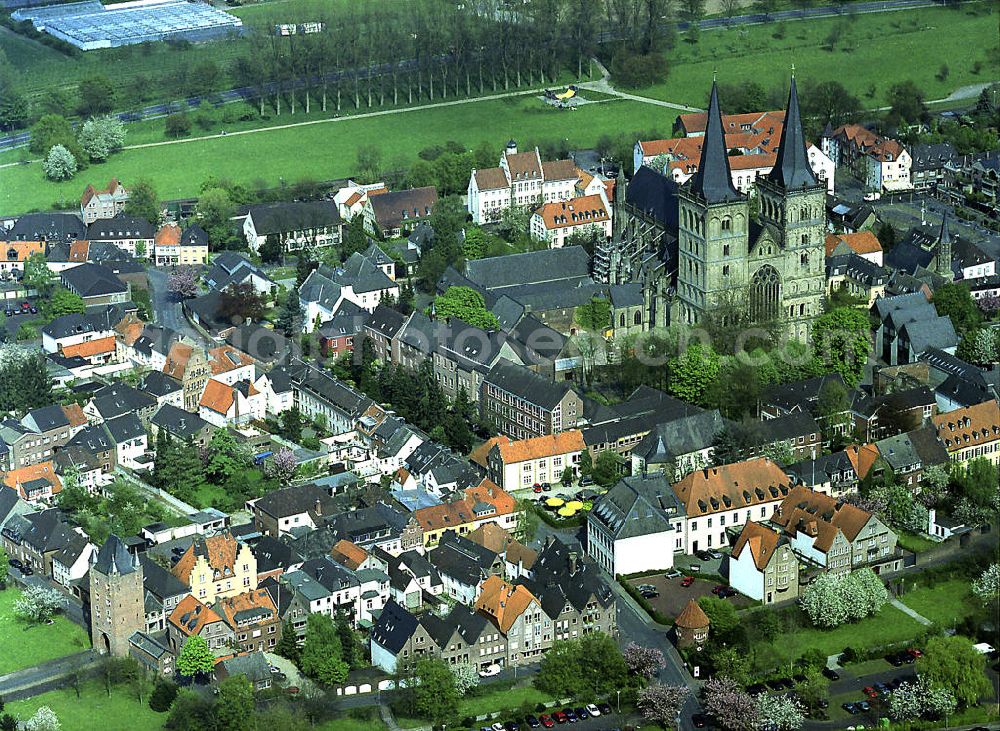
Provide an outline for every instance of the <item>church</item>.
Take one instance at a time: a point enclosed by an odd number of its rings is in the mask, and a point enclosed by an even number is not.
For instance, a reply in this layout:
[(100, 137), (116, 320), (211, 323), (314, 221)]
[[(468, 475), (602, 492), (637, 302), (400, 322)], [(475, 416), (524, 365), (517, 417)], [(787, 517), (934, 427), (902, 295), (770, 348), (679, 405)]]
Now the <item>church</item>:
[(791, 80), (787, 111), (774, 166), (770, 173), (758, 179), (754, 193), (744, 194), (734, 188), (715, 81), (712, 88), (698, 172), (682, 186), (647, 166), (637, 169), (626, 192), (621, 173), (615, 188), (613, 237), (595, 251), (593, 266), (595, 278), (610, 285), (641, 282), (646, 323), (655, 328), (674, 322), (695, 326), (723, 302), (738, 303), (755, 323), (780, 323), (787, 335), (800, 340), (808, 339), (813, 321), (821, 312), (825, 286), (824, 254), (826, 185), (816, 179), (808, 160), (794, 76)]

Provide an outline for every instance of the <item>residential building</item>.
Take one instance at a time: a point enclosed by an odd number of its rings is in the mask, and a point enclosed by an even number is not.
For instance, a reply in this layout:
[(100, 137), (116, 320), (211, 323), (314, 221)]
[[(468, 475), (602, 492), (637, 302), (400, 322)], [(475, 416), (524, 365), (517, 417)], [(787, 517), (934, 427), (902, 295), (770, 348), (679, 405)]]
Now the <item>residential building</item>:
[(0, 421), (0, 470), (16, 469), (38, 464), (52, 459), (56, 450), (64, 445), (87, 424), (86, 415), (78, 404), (63, 406), (53, 404), (30, 411), (19, 421), (8, 419)]
[(830, 233), (825, 236), (825, 249), (827, 258), (843, 255), (854, 254), (880, 267), (883, 265), (883, 252), (881, 244), (873, 232), (869, 230), (852, 233)]
[(657, 425), (639, 441), (631, 451), (632, 475), (662, 472), (672, 481), (678, 480), (693, 471), (709, 465), (716, 435), (725, 427), (726, 423), (717, 408), (686, 415)]
[(209, 606), (191, 594), (183, 599), (169, 616), (167, 626), (168, 643), (173, 653), (178, 656), (189, 637), (200, 636), (205, 640), (209, 648), (217, 656), (230, 653), (230, 648), (235, 639), (235, 633), (222, 617)]
[(859, 508), (801, 486), (796, 486), (787, 495), (770, 518), (771, 524), (781, 529), (789, 539), (792, 550), (805, 562), (834, 573), (847, 573), (861, 567), (871, 567), (878, 574), (881, 570), (894, 571), (902, 567), (902, 560), (896, 551), (897, 535), (875, 516)]
[(171, 404), (164, 404), (158, 409), (150, 420), (150, 429), (155, 440), (156, 436), (160, 430), (164, 430), (170, 437), (185, 442), (189, 442), (200, 450), (206, 449), (216, 428), (208, 422), (202, 419), (197, 415)]
[(728, 561), (730, 585), (739, 592), (766, 605), (798, 599), (799, 579), (799, 569), (798, 560), (787, 537), (777, 530), (762, 523), (751, 521), (745, 524), (732, 550), (731, 556)]
[(944, 445), (951, 459), (961, 464), (967, 464), (970, 460), (981, 457), (996, 465), (1000, 465), (1000, 406), (994, 398), (978, 404), (934, 416), (931, 420), (939, 438)]
[(283, 202), (251, 205), (244, 220), (243, 233), (250, 248), (255, 252), (272, 236), (281, 246), (283, 251), (290, 252), (340, 245), (343, 237), (343, 221), (336, 203), (328, 201)]
[(243, 254), (233, 251), (223, 251), (213, 257), (211, 266), (204, 277), (205, 284), (212, 290), (223, 291), (239, 285), (250, 285), (257, 294), (263, 296), (269, 300), (273, 298), (278, 286), (260, 267), (252, 262)]
[(939, 316), (933, 304), (921, 292), (881, 298), (875, 302), (873, 310), (880, 323), (875, 332), (875, 354), (888, 364), (893, 365), (913, 362), (931, 347), (953, 355), (960, 341), (948, 316)]
[(886, 269), (853, 253), (844, 255), (830, 256), (826, 258), (827, 291), (830, 296), (836, 291), (843, 291), (864, 302), (870, 308), (878, 298), (885, 296), (889, 275)]
[(684, 508), (683, 543), (686, 553), (692, 554), (702, 549), (728, 547), (727, 529), (737, 528), (752, 520), (762, 521), (770, 517), (794, 487), (792, 480), (778, 464), (767, 458), (759, 457), (737, 463), (702, 469), (691, 473), (671, 486)]
[(612, 576), (626, 575), (654, 569), (667, 569), (672, 568), (674, 553), (684, 550), (684, 507), (670, 488), (667, 477), (660, 473), (648, 475), (636, 475), (624, 478), (595, 500), (593, 507), (586, 517), (588, 555)]
[(123, 303), (129, 300), (129, 287), (110, 269), (104, 265), (89, 263), (85, 263), (62, 272), (60, 276), (62, 285), (67, 289), (81, 297), (86, 305)]
[(881, 477), (884, 468), (890, 470), (897, 483), (909, 487), (912, 491), (917, 491), (923, 479), (924, 469), (937, 465), (946, 465), (950, 459), (944, 445), (939, 440), (933, 427), (929, 425), (879, 440), (873, 443), (879, 454), (879, 460), (873, 467), (874, 477)]
[(959, 156), (953, 145), (947, 142), (927, 144), (923, 143), (914, 145), (911, 150), (912, 159), (911, 170), (911, 178), (914, 190), (921, 191), (935, 191), (945, 184), (947, 167), (959, 161)]
[(154, 675), (169, 678), (174, 677), (174, 656), (167, 645), (165, 635), (155, 637), (145, 632), (135, 632), (130, 639), (129, 655), (146, 671)]
[(222, 617), (233, 631), (237, 643), (242, 652), (273, 652), (281, 636), (282, 627), (277, 607), (266, 589), (258, 588), (253, 590), (217, 600), (214, 606), (215, 612)]
[(612, 223), (608, 202), (600, 194), (572, 198), (562, 201), (546, 203), (537, 208), (529, 219), (529, 232), (534, 239), (548, 243), (549, 248), (561, 248), (575, 234), (587, 235), (592, 233), (600, 239), (611, 237)]
[(522, 584), (513, 585), (496, 576), (492, 576), (482, 583), (481, 593), (475, 604), (475, 609), (489, 620), (507, 640), (506, 666), (514, 667), (536, 661), (544, 651), (552, 647), (553, 631), (551, 619), (545, 614), (537, 598)]
[[(51, 508), (23, 514), (15, 513), (6, 520), (0, 533), (3, 547), (9, 559), (16, 559), (33, 569), (35, 573), (48, 577), (53, 576), (52, 565), (54, 556), (61, 551), (80, 534), (81, 530), (66, 523), (59, 509)], [(0, 487), (0, 494), (12, 492)]]
[(192, 596), (205, 603), (212, 603), (218, 598), (230, 597), (257, 588), (257, 572), (256, 559), (248, 545), (238, 542), (229, 531), (211, 536), (197, 538), (180, 557), (171, 571), (175, 576), (190, 587)]
[(369, 195), (362, 211), (366, 231), (373, 236), (377, 234), (386, 239), (395, 238), (408, 233), (421, 223), (429, 218), (438, 199), (437, 189), (433, 186), (429, 186), (400, 191), (382, 193), (378, 195)]
[(586, 447), (580, 430), (573, 429), (555, 434), (514, 441), (504, 435), (490, 440), (492, 444), (486, 455), (487, 472), (491, 480), (507, 491), (522, 490), (540, 484), (558, 484), (562, 479), (567, 467), (575, 477), (578, 473), (580, 456)]
[(260, 649), (246, 654), (241, 654), (228, 658), (222, 659), (215, 667), (215, 679), (220, 682), (235, 675), (244, 676), (256, 692), (263, 691), (272, 687), (273, 675), (269, 661)]
[(52, 560), (52, 580), (66, 592), (73, 593), (74, 583), (82, 579), (91, 570), (92, 557), (98, 552), (98, 547), (91, 543), (86, 535), (74, 534), (64, 548), (53, 555)]
[(262, 497), (247, 502), (247, 509), (251, 514), (255, 524), (262, 533), (278, 538), (295, 530), (314, 529), (323, 523), (323, 519), (336, 511), (336, 504), (327, 491), (311, 483), (288, 487), (270, 492)]
[(867, 190), (878, 192), (893, 192), (912, 189), (911, 172), (912, 159), (908, 151), (899, 141), (879, 135), (857, 124), (846, 124), (833, 131), (826, 130), (821, 139), (821, 145), (825, 154), (838, 165), (851, 168), (853, 173), (863, 184)]
[(481, 224), (499, 221), (502, 212), (512, 206), (533, 207), (539, 204), (564, 201), (574, 197), (581, 173), (571, 159), (543, 162), (537, 148), (519, 153), (515, 140), (510, 140), (501, 155), (497, 168), (473, 169), (467, 191), (467, 207), (474, 223)]
[(220, 428), (228, 426), (243, 426), (255, 421), (263, 421), (267, 404), (266, 396), (262, 393), (249, 381), (238, 381), (230, 385), (211, 377), (206, 383), (205, 389), (199, 401), (198, 415), (206, 422)]
[(175, 342), (170, 347), (163, 367), (162, 372), (181, 382), (183, 391), (183, 406), (184, 410), (195, 413), (199, 410), (199, 402), (206, 385), (211, 375), (211, 369), (206, 351), (200, 347), (196, 347), (184, 342)]
[(88, 184), (81, 198), (80, 205), (80, 215), (84, 223), (88, 225), (100, 219), (109, 219), (122, 213), (129, 196), (129, 192), (116, 178), (112, 178), (106, 189), (98, 190)]
[(193, 224), (184, 229), (174, 222), (167, 222), (157, 231), (151, 248), (153, 260), (156, 266), (201, 266), (208, 263), (209, 251), (208, 235), (199, 225)]
[(88, 225), (86, 238), (92, 245), (98, 242), (115, 246), (125, 252), (130, 256), (142, 259), (149, 257), (153, 249), (155, 232), (151, 224), (144, 219), (120, 213), (110, 218), (96, 220)]
[(787, 466), (787, 470), (797, 478), (799, 482), (814, 491), (819, 492), (838, 498), (857, 491), (859, 476), (846, 450), (826, 454), (822, 454), (810, 459), (805, 459)]
[[(367, 312), (372, 312), (385, 297), (399, 298), (399, 285), (385, 271), (392, 268), (379, 264), (380, 259), (374, 259), (356, 251), (337, 270), (324, 264), (313, 270), (299, 288), (299, 297), (303, 312), (303, 327), (306, 332), (310, 332), (334, 318), (344, 302), (351, 302)], [(359, 325), (365, 323), (361, 318)]]
[(418, 509), (413, 514), (423, 533), (423, 548), (432, 549), (437, 545), (446, 531), (452, 531), (462, 536), (474, 530), (484, 523), (494, 522), (512, 533), (516, 530), (519, 513), (516, 502), (509, 494), (488, 480), (483, 480), (481, 484), (465, 489), (457, 499), (437, 505)]
[(9, 470), (3, 473), (2, 480), (4, 486), (15, 491), (22, 499), (30, 503), (51, 505), (62, 489), (62, 483), (59, 476), (56, 472), (52, 461), (44, 461), (38, 463)]
[(561, 381), (555, 382), (523, 366), (516, 365), (505, 360), (500, 360), (483, 379), (479, 399), (482, 418), (497, 428), (499, 432), (515, 439), (526, 439), (557, 433), (566, 429), (574, 429), (584, 414), (583, 400), (574, 388), (573, 382)]

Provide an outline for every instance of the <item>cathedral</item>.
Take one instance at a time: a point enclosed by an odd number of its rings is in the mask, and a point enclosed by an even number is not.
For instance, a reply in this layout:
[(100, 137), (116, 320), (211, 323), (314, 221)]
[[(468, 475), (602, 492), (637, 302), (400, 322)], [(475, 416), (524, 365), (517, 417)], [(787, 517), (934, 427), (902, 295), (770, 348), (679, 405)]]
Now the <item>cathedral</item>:
[(821, 313), (824, 290), (825, 184), (817, 180), (809, 166), (794, 76), (791, 80), (786, 116), (773, 170), (756, 181), (756, 213), (752, 213), (750, 197), (734, 188), (716, 87), (713, 83), (699, 167), (695, 175), (681, 187), (659, 172), (643, 167), (636, 171), (626, 195), (621, 174), (615, 187), (614, 237), (595, 251), (594, 277), (611, 285), (634, 282), (642, 283), (648, 323), (655, 327), (671, 321), (695, 325), (723, 301), (744, 303), (752, 320), (759, 323), (781, 322), (787, 335), (800, 340), (808, 339), (812, 321)]

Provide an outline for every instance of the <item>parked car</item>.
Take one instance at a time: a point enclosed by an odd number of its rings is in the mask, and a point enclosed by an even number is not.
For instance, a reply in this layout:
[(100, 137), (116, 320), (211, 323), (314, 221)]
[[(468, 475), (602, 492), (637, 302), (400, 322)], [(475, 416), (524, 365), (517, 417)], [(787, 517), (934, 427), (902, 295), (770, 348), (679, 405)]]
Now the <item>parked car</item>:
[(562, 711), (557, 711), (552, 714), (552, 718), (554, 719), (557, 724), (563, 724), (568, 722), (568, 716)]
[(707, 716), (701, 713), (697, 713), (692, 716), (692, 724), (697, 728), (704, 728), (707, 723)]
[(574, 709), (567, 707), (562, 710), (562, 712), (566, 717), (569, 722), (574, 723), (578, 720)]
[(850, 714), (853, 715), (857, 715), (860, 711), (857, 704), (852, 702), (842, 703), (842, 708)]
[(860, 710), (860, 712), (868, 712), (871, 706), (869, 702), (864, 700), (857, 703), (857, 706)]
[(504, 724), (501, 722), (496, 722), (492, 724), (491, 729), (494, 731), (504, 731)]
[(877, 698), (878, 694), (877, 690), (872, 686), (866, 686), (863, 690), (864, 694), (870, 698)]
[(922, 655), (922, 651), (916, 648), (908, 648), (905, 652), (915, 659), (919, 659)]
[(537, 494), (537, 493), (541, 493), (543, 491), (541, 486), (534, 486), (533, 488), (533, 492)]
[(636, 587), (640, 592), (647, 591), (656, 591), (655, 585), (647, 584), (641, 584)]
[(690, 587), (695, 581), (694, 577), (690, 576), (685, 576), (681, 582), (681, 587)]
[(606, 703), (600, 703), (596, 705), (600, 711), (602, 715), (611, 715), (613, 711), (610, 705)]
[(532, 715), (525, 716), (525, 723), (531, 728), (538, 728), (541, 724), (539, 720), (536, 716)]
[(602, 715), (602, 714), (597, 705), (592, 703), (587, 705), (585, 709), (587, 713), (590, 717), (598, 717)]
[(34, 572), (30, 565), (24, 565), (20, 570), (23, 576), (32, 576)]
[(38, 312), (37, 308), (33, 306), (30, 309), (30, 313), (33, 314), (37, 314)]
[(590, 717), (585, 708), (581, 707), (575, 707), (574, 711), (579, 721), (585, 720)]
[(676, 569), (672, 569), (665, 572), (664, 577), (670, 579), (676, 578), (682, 576), (682, 573)]
[(543, 727), (547, 728), (551, 728), (556, 724), (552, 717), (548, 714), (542, 714), (539, 719)]
[(705, 552), (713, 559), (717, 560), (723, 558), (723, 554), (717, 550), (713, 549), (710, 549)]
[(501, 672), (502, 668), (498, 664), (493, 664), (484, 669), (479, 672), (479, 677), (489, 677), (497, 675)]
[(747, 687), (747, 692), (752, 695), (757, 695), (766, 692), (767, 688), (763, 683), (757, 683), (751, 685)]
[(836, 681), (840, 679), (840, 675), (834, 670), (825, 666), (821, 671), (823, 676), (832, 681)]
[(15, 558), (8, 559), (8, 563), (10, 566), (19, 570), (23, 568), (23, 564), (20, 560)]
[(640, 592), (640, 594), (643, 598), (648, 599), (658, 598), (660, 596), (659, 592), (654, 589), (652, 590), (648, 590)]
[(520, 725), (515, 721), (509, 721), (504, 724), (505, 731), (520, 731)]
[(701, 570), (701, 566), (697, 564), (693, 564), (687, 567), (687, 571), (694, 573), (700, 572)]
[(705, 562), (711, 560), (712, 558), (711, 554), (706, 550), (700, 550), (696, 551), (696, 555), (701, 561)]
[(587, 475), (581, 477), (578, 484), (581, 487), (592, 485), (594, 484), (593, 478)]

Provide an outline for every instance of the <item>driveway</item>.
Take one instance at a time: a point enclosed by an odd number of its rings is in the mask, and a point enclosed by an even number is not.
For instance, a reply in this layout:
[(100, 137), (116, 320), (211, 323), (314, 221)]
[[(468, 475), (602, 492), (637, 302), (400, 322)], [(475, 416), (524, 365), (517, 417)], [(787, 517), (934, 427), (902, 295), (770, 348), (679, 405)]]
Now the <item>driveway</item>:
[(168, 289), (169, 270), (165, 268), (158, 268), (150, 266), (147, 270), (150, 296), (154, 323), (163, 327), (169, 328), (191, 339), (197, 343), (202, 343), (204, 339), (200, 333), (194, 329), (184, 315), (181, 302), (175, 300)]
[(264, 652), (265, 657), (270, 664), (279, 668), (287, 677), (287, 681), (275, 681), (276, 684), (283, 687), (288, 687), (295, 686), (300, 688), (301, 693), (309, 693), (317, 689), (315, 683), (310, 679), (301, 674), (297, 667), (289, 660), (274, 653)]

